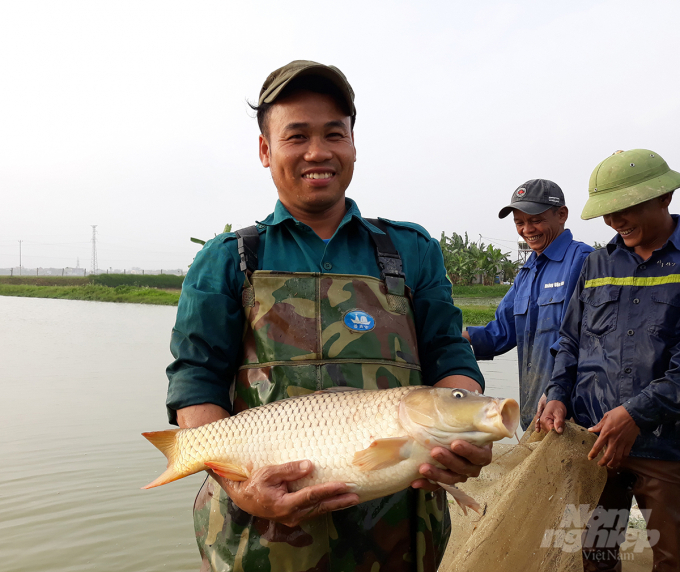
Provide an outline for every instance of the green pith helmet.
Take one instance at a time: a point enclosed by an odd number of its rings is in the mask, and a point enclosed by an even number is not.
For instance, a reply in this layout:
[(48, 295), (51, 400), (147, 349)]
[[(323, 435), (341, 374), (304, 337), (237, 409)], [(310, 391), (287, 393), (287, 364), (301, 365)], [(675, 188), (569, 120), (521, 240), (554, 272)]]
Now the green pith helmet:
[(642, 149), (635, 149), (616, 153), (604, 160), (594, 170), (589, 181), (589, 198), (580, 217), (586, 220), (623, 210), (680, 188), (680, 173), (671, 170), (663, 158), (653, 151)]

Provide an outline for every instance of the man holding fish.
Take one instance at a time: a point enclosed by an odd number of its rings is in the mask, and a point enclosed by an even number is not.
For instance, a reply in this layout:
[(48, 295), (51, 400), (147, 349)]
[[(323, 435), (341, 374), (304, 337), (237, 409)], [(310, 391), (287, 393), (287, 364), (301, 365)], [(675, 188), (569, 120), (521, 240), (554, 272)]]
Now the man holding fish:
[[(340, 69), (307, 61), (295, 61), (271, 73), (263, 85), (257, 107), (260, 161), (269, 170), (280, 197), (273, 213), (253, 227), (215, 237), (197, 256), (184, 283), (170, 347), (176, 359), (169, 367), (168, 411), (171, 422), (185, 428), (198, 427), (265, 404), (332, 388), (385, 389), (424, 385), (482, 391), (484, 382), (470, 347), (461, 335), (461, 313), (453, 305), (439, 245), (417, 224), (363, 218), (355, 202), (345, 197), (356, 159), (353, 130), (356, 114), (353, 91)], [(313, 484), (298, 490), (291, 483), (314, 476), (314, 464), (305, 459), (257, 468), (218, 464), (196, 499), (195, 524), (204, 570), (260, 569), (279, 570), (437, 570), (451, 529), (446, 498), (437, 481), (447, 488), (474, 476), (491, 460), (491, 445), (478, 446), (466, 441), (453, 441), (449, 447), (436, 446), (429, 451), (434, 462), (422, 462), (411, 488), (359, 504), (360, 497), (344, 482)], [(393, 463), (407, 455), (408, 444), (391, 441), (376, 447), (383, 457), (376, 462), (374, 450), (366, 453), (369, 464)]]

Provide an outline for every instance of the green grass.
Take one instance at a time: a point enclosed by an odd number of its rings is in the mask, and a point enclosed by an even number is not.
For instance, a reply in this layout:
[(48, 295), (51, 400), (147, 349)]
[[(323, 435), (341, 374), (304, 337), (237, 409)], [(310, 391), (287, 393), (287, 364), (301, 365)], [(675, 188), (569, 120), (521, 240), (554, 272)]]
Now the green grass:
[(480, 285), (470, 285), (466, 286), (456, 285), (452, 285), (452, 293), (454, 298), (475, 297), (481, 297), (502, 298), (510, 288), (510, 285), (492, 285), (488, 286)]
[(168, 274), (159, 275), (103, 274), (99, 274), (91, 277), (92, 283), (110, 287), (116, 287), (124, 285), (142, 287), (170, 289), (181, 289), (184, 278), (184, 276), (179, 276)]
[(463, 324), (472, 326), (485, 325), (494, 319), (495, 315), (496, 307), (492, 305), (490, 306), (483, 306), (471, 305), (469, 306), (464, 306), (460, 307), (462, 314)]
[(0, 296), (30, 297), (94, 301), (128, 303), (138, 303), (160, 305), (177, 305), (179, 297), (179, 292), (170, 292), (153, 288), (129, 286), (125, 285), (116, 287), (111, 287), (93, 284), (86, 284), (78, 286), (41, 286), (8, 284), (0, 282)]
[[(183, 277), (168, 275), (109, 275), (89, 277), (0, 277), (0, 296), (32, 297), (130, 303), (165, 305), (177, 305), (179, 298), (179, 292), (169, 292), (160, 288), (180, 290)], [(496, 308), (496, 304), (480, 305), (460, 305), (464, 325), (484, 325), (493, 320)], [(501, 298), (507, 291), (509, 286), (454, 286), (454, 298), (480, 297)]]
[(0, 285), (8, 284), (6, 285), (47, 286), (83, 286), (90, 283), (91, 277), (72, 277), (50, 276), (0, 276)]
[(85, 277), (39, 276), (0, 276), (0, 284), (43, 286), (82, 286), (88, 284), (92, 284), (111, 287), (128, 286), (170, 289), (181, 289), (184, 277), (166, 274), (161, 275), (113, 274), (99, 274)]

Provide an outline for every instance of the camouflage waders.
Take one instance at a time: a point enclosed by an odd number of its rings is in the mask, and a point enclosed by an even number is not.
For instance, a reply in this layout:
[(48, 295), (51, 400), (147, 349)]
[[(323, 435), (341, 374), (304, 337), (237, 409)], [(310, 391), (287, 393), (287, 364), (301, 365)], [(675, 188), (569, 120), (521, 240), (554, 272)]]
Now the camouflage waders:
[[(243, 342), (243, 359), (234, 384), (233, 414), (281, 399), (336, 386), (379, 389), (421, 384), (414, 317), (398, 254), (387, 236), (373, 235), (383, 279), (354, 275), (257, 271), (257, 242), (248, 246), (253, 227), (237, 232), (246, 279), (242, 296), (246, 320)], [(442, 490), (435, 494), (409, 488), (398, 493), (305, 521), (294, 529), (247, 513), (239, 509), (212, 478), (208, 478), (199, 492), (194, 507), (195, 530), (203, 562), (201, 572), (251, 571), (276, 572), (406, 571), (435, 572), (445, 550), (450, 528), (447, 500)]]

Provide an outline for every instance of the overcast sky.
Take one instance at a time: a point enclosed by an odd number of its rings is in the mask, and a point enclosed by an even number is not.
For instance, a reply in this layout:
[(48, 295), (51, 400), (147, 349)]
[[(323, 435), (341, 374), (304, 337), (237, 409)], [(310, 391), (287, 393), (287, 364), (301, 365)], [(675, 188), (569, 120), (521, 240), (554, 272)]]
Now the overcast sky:
[(551, 178), (563, 188), (571, 214), (568, 224), (577, 238), (589, 243), (608, 240), (613, 234), (601, 219), (580, 221), (590, 174), (595, 165), (617, 149), (650, 148), (662, 155), (673, 169), (680, 170), (680, 42), (680, 1), (468, 1), (226, 2), (5, 0), (0, 5), (0, 267), (18, 266), (19, 240), (23, 240), (23, 266), (90, 266), (91, 225), (97, 224), (99, 268), (186, 268), (198, 248), (188, 237), (210, 238), (228, 222), (242, 228), (272, 212), (277, 196), (268, 171), (260, 165), (257, 152), (258, 129), (245, 100), (255, 101), (267, 74), (293, 59), (310, 59), (342, 68), (356, 92), (357, 119), (355, 134), (358, 158), (348, 196), (357, 201), (363, 215), (419, 222), (434, 236), (453, 231), (515, 250), (516, 235), (511, 220), (496, 218), (516, 187), (531, 178)]

